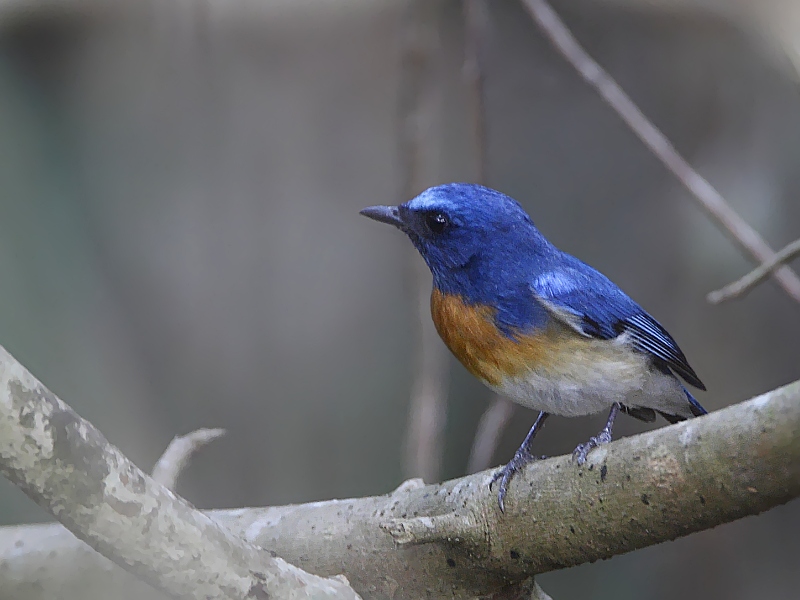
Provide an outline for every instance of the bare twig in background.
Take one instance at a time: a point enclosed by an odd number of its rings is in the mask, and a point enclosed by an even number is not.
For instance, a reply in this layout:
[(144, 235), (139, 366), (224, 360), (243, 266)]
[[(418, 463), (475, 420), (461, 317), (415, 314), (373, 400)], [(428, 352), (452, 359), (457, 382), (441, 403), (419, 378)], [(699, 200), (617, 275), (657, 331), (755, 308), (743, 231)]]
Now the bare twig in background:
[[(485, 99), (485, 76), (484, 59), (487, 40), (490, 33), (488, 7), (485, 0), (464, 0), (463, 5), (465, 24), (465, 52), (464, 75), (470, 85), (473, 109), (472, 114), (475, 160), (476, 182), (486, 185), (488, 172), (487, 125)], [(467, 473), (473, 473), (489, 467), (504, 430), (514, 412), (514, 408), (510, 400), (495, 394), (491, 403), (482, 416), (477, 427), (467, 467)]]
[[(235, 533), (320, 576), (343, 572), (354, 588), (375, 599), (468, 598), (524, 598), (516, 593), (531, 575), (606, 558), (690, 534), (766, 510), (800, 496), (800, 381), (699, 418), (615, 441), (590, 453), (586, 467), (577, 467), (570, 454), (537, 462), (518, 473), (510, 485), (506, 514), (498, 512), (496, 494), (488, 489), (489, 471), (434, 485), (410, 480), (388, 495), (277, 507), (206, 511), (207, 515)], [(76, 552), (81, 546), (55, 525), (0, 527), (0, 587), (6, 596), (38, 600), (106, 600), (109, 590), (118, 590), (130, 579), (92, 554)]]
[(472, 91), (473, 127), (475, 154), (475, 181), (485, 185), (487, 181), (487, 141), (486, 126), (485, 89), (485, 74), (483, 66), (485, 47), (489, 29), (488, 25), (489, 15), (485, 0), (464, 0), (463, 5), (465, 24), (465, 57), (463, 69), (464, 76), (469, 83)]
[[(399, 153), (403, 171), (402, 201), (408, 200), (435, 182), (435, 167), (439, 141), (436, 135), (436, 117), (439, 86), (435, 63), (440, 51), (440, 39), (439, 30), (442, 8), (441, 0), (410, 0), (403, 28), (402, 66), (400, 88)], [(443, 433), (446, 421), (446, 388), (448, 357), (430, 319), (430, 275), (427, 268), (415, 252), (410, 252), (417, 313), (417, 342), (408, 426), (405, 443), (404, 471), (408, 477), (420, 477), (429, 482), (438, 480), (443, 452)]]
[[(588, 84), (592, 86), (639, 138), (695, 197), (701, 206), (730, 236), (741, 248), (762, 263), (770, 261), (776, 256), (773, 251), (758, 233), (734, 211), (721, 195), (680, 155), (662, 132), (652, 124), (636, 105), (610, 76), (582, 47), (558, 15), (545, 0), (522, 0), (523, 4), (544, 33), (557, 49), (574, 67)], [(782, 266), (771, 273), (789, 296), (800, 303), (800, 279), (788, 266)]]
[(212, 441), (224, 435), (226, 431), (220, 428), (212, 429), (202, 428), (183, 436), (175, 436), (154, 466), (152, 473), (153, 480), (171, 490), (175, 489), (178, 478), (195, 452)]
[(358, 598), (354, 591), (341, 581), (321, 578), (303, 571), (237, 537), (142, 472), (88, 422), (84, 420), (38, 381), (0, 346), (0, 472), (54, 516), (77, 537), (132, 574), (173, 597), (218, 599), (279, 597), (284, 598)]
[(482, 415), (478, 425), (468, 461), (467, 472), (474, 473), (488, 468), (491, 464), (502, 434), (514, 413), (515, 406), (509, 399), (502, 396), (496, 395), (489, 407)]
[[(416, 272), (417, 310), (417, 334), (416, 355), (414, 363), (414, 380), (412, 384), (408, 426), (405, 443), (405, 456), (404, 471), (408, 477), (419, 477), (428, 482), (439, 481), (443, 452), (443, 435), (446, 422), (446, 389), (448, 366), (448, 358), (429, 316), (430, 296), (428, 272), (420, 273)], [(414, 271), (423, 271), (420, 267)]]
[(738, 280), (718, 290), (710, 292), (707, 296), (707, 301), (712, 304), (718, 304), (731, 299), (743, 296), (767, 278), (777, 267), (790, 261), (800, 255), (800, 238), (777, 252), (772, 259), (759, 266)]

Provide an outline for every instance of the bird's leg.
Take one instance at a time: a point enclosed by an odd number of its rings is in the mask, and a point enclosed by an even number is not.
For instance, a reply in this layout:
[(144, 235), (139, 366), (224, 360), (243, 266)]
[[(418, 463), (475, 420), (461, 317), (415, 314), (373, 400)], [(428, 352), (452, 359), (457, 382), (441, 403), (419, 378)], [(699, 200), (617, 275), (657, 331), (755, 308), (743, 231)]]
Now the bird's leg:
[(612, 436), (612, 431), (614, 422), (619, 412), (621, 407), (620, 403), (614, 403), (609, 414), (607, 422), (605, 426), (599, 434), (590, 438), (588, 442), (578, 445), (574, 451), (573, 456), (579, 465), (583, 465), (586, 460), (587, 454), (593, 449), (602, 444), (610, 443)]
[(503, 467), (495, 473), (490, 484), (490, 489), (495, 482), (500, 480), (500, 484), (498, 494), (498, 502), (501, 512), (504, 512), (504, 500), (507, 490), (507, 486), (513, 476), (516, 472), (527, 464), (536, 459), (530, 450), (531, 443), (539, 429), (542, 427), (549, 413), (541, 411), (535, 421), (522, 443), (511, 460)]

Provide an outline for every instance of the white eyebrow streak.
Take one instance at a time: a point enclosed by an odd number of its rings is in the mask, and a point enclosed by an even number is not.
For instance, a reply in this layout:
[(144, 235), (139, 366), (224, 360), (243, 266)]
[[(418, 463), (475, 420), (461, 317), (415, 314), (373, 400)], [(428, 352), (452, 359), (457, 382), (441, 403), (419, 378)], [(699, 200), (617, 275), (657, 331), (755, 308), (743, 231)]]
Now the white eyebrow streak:
[(420, 194), (416, 197), (409, 203), (413, 208), (422, 209), (428, 208), (432, 205), (439, 200), (438, 195), (430, 191), (432, 190), (426, 190)]
[(451, 208), (451, 203), (441, 189), (435, 188), (429, 188), (418, 195), (408, 203), (409, 208), (416, 210), (442, 209), (445, 210)]

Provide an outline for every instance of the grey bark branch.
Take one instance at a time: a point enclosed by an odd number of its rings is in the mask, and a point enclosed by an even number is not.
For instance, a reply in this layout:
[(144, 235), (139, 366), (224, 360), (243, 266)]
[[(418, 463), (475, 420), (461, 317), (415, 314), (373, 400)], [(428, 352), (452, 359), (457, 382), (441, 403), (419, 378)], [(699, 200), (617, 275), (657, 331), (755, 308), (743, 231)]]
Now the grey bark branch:
[[(735, 212), (718, 191), (683, 158), (663, 133), (649, 120), (609, 74), (587, 53), (546, 0), (522, 0), (523, 4), (542, 31), (562, 55), (619, 116), (631, 130), (684, 186), (697, 200), (700, 205), (743, 250), (762, 263), (772, 260), (775, 254), (759, 233)], [(770, 272), (786, 293), (796, 301), (800, 303), (800, 279), (787, 265)]]
[(142, 472), (103, 437), (101, 433), (48, 390), (0, 346), (0, 471), (78, 537), (128, 571), (173, 597), (219, 599), (279, 597), (284, 598), (358, 598), (356, 594), (342, 582), (311, 575), (237, 537)]
[(800, 255), (800, 238), (786, 246), (775, 254), (772, 259), (762, 264), (738, 280), (718, 290), (710, 292), (707, 296), (707, 301), (712, 304), (718, 304), (725, 301), (743, 296), (767, 278), (775, 269)]
[[(591, 452), (585, 466), (577, 467), (569, 455), (534, 463), (511, 482), (505, 516), (497, 510), (496, 495), (487, 488), (492, 472), (488, 471), (433, 486), (413, 479), (386, 496), (312, 503), (305, 505), (207, 512), (209, 516), (238, 534), (313, 573), (324, 576), (343, 572), (356, 590), (372, 598), (473, 597), (520, 597), (516, 592), (532, 575), (601, 559), (676, 538), (766, 510), (800, 496), (800, 381), (747, 401), (693, 420), (617, 441)], [(115, 586), (123, 575), (75, 552), (75, 542), (44, 525), (0, 529), (0, 587), (29, 578), (54, 572), (61, 585), (75, 585), (79, 577)], [(62, 596), (63, 600), (101, 596)], [(48, 597), (29, 595), (30, 600)]]
[(182, 436), (175, 436), (153, 468), (152, 479), (167, 488), (174, 490), (179, 476), (185, 468), (195, 452), (207, 444), (225, 434), (225, 429), (207, 429), (203, 428)]

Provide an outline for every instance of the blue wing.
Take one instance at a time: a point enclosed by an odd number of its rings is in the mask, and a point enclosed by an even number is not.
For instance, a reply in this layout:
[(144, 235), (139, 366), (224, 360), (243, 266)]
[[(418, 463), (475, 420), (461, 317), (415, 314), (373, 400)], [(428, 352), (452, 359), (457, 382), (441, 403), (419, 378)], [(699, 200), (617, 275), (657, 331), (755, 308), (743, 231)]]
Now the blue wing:
[(651, 355), (660, 367), (667, 367), (680, 376), (688, 383), (702, 390), (706, 389), (675, 341), (660, 324), (605, 276), (569, 255), (563, 255), (572, 260), (540, 275), (531, 282), (531, 288), (536, 296), (545, 306), (565, 316), (572, 326), (578, 329), (585, 335), (601, 339), (612, 339), (626, 332), (636, 349)]

